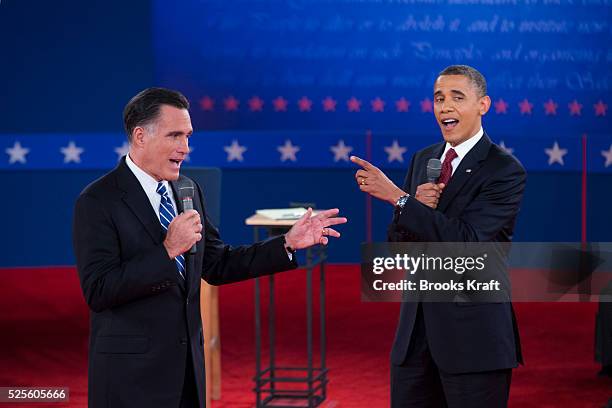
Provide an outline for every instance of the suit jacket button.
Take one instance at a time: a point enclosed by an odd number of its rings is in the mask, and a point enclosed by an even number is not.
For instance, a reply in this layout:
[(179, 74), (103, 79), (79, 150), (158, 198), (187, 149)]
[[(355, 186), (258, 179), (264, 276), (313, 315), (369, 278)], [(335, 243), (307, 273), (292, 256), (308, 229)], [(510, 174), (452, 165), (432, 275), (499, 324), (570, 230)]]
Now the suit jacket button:
[(187, 343), (187, 338), (182, 338), (181, 337), (180, 342), (182, 345), (186, 345)]
[(189, 305), (189, 298), (186, 299), (186, 304)]

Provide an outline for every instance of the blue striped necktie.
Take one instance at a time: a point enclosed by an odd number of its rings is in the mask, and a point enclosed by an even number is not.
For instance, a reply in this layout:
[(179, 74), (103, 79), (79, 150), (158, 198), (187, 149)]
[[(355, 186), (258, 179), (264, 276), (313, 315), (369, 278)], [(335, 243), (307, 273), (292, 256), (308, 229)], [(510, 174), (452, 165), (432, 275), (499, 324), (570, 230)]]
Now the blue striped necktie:
[[(161, 224), (166, 232), (170, 223), (176, 215), (176, 214), (171, 201), (168, 195), (167, 190), (163, 183), (164, 182), (159, 182), (156, 191), (161, 197), (159, 209), (159, 216)], [(181, 277), (185, 280), (185, 260), (183, 255), (178, 255), (175, 259), (178, 271)]]

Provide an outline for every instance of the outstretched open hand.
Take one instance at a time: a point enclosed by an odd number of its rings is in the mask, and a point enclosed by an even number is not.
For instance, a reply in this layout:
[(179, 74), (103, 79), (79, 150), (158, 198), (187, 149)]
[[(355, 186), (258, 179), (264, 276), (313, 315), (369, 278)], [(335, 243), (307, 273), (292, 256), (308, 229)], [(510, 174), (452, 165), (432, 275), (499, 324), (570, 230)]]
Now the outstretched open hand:
[(309, 247), (317, 244), (326, 245), (328, 242), (328, 237), (340, 237), (340, 233), (329, 226), (346, 223), (347, 219), (343, 217), (335, 217), (339, 213), (339, 209), (329, 209), (312, 216), (312, 208), (309, 208), (305, 214), (299, 219), (285, 235), (286, 244), (295, 250)]

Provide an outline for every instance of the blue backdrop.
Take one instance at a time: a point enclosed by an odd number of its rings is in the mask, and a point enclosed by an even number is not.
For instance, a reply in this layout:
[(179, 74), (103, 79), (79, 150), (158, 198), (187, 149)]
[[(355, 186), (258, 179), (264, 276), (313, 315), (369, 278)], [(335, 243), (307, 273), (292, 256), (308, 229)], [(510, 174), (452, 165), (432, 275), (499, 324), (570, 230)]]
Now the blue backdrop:
[[(450, 64), (461, 63), (475, 66), (488, 78), (489, 90), (494, 104), (486, 126), (502, 138), (526, 134), (546, 136), (554, 128), (557, 135), (575, 136), (584, 133), (608, 132), (609, 117), (603, 113), (612, 89), (612, 67), (610, 6), (606, 2), (562, 0), (461, 0), (409, 1), (353, 0), (184, 1), (178, 4), (157, 0), (153, 4), (153, 43), (157, 78), (164, 84), (184, 91), (198, 106), (193, 115), (200, 129), (358, 129), (401, 129), (413, 136), (437, 133), (430, 114), (433, 83), (439, 71)], [(328, 98), (336, 102), (335, 107), (323, 103)], [(573, 101), (577, 102), (573, 111), (569, 106)]]
[[(120, 112), (131, 96), (145, 87), (159, 85), (179, 89), (191, 99), (195, 136), (188, 166), (218, 166), (223, 168), (221, 233), (231, 243), (250, 242), (253, 233), (242, 222), (257, 208), (287, 205), (291, 201), (315, 201), (319, 207), (339, 206), (351, 220), (330, 250), (331, 261), (357, 262), (359, 245), (366, 237), (364, 197), (353, 184), (353, 166), (345, 160), (350, 153), (368, 157), (400, 184), (412, 153), (440, 138), (431, 110), (431, 91), (437, 72), (454, 62), (474, 65), (486, 75), (493, 104), (483, 123), (490, 136), (511, 149), (529, 171), (528, 185), (516, 235), (516, 240), (579, 241), (584, 226), (589, 240), (610, 241), (612, 146), (608, 105), (612, 99), (612, 31), (611, 6), (599, 1), (474, 0), (398, 1), (365, 0), (217, 1), (147, 1), (90, 3), (66, 0), (51, 2), (0, 2), (0, 35), (7, 40), (1, 45), (0, 142), (0, 181), (17, 198), (3, 203), (4, 212), (12, 215), (6, 223), (0, 266), (67, 264), (74, 262), (70, 245), (70, 217), (75, 196), (90, 180), (78, 169), (111, 169), (125, 149)], [(373, 202), (373, 239), (382, 240), (390, 214), (390, 206)], [(582, 204), (582, 167), (588, 183), (585, 208)], [(46, 249), (31, 252), (33, 240)], [(52, 178), (47, 169), (59, 170)], [(580, 222), (584, 209), (587, 224)], [(64, 169), (71, 177), (60, 177)]]

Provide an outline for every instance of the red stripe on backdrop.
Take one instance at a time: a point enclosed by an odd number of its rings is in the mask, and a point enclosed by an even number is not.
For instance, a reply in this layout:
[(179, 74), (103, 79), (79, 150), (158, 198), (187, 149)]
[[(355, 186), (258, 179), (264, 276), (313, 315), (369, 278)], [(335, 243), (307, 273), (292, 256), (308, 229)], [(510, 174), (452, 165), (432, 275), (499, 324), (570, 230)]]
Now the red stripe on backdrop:
[[(70, 407), (86, 407), (88, 314), (74, 268), (25, 268), (21, 269), (1, 269), (0, 310), (0, 386), (70, 386)], [(515, 306), (521, 331), (526, 365), (514, 371), (510, 407), (517, 408), (565, 407), (602, 407), (611, 395), (612, 380), (595, 377), (599, 368), (593, 361), (593, 343), (595, 303), (517, 303)], [(384, 408), (389, 406), (389, 353), (398, 316), (399, 305), (395, 303), (362, 303), (360, 299), (359, 265), (330, 265), (327, 275), (328, 366), (330, 370), (329, 406), (353, 408)], [(213, 408), (252, 408), (254, 401), (253, 386), (254, 360), (253, 313), (253, 281), (220, 287), (220, 310), (222, 361), (222, 400), (214, 403)], [(305, 358), (305, 275), (302, 270), (280, 274), (275, 281), (277, 293), (277, 360), (283, 363), (303, 362)], [(267, 285), (263, 285), (265, 299)]]
[(582, 180), (581, 203), (581, 239), (582, 243), (587, 243), (587, 135), (583, 133), (582, 138)]

